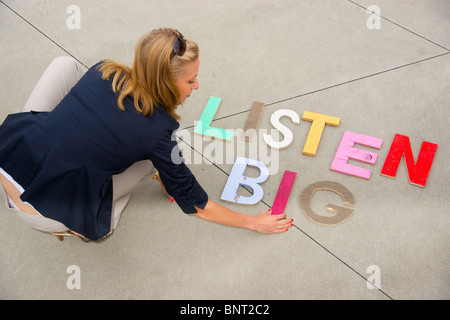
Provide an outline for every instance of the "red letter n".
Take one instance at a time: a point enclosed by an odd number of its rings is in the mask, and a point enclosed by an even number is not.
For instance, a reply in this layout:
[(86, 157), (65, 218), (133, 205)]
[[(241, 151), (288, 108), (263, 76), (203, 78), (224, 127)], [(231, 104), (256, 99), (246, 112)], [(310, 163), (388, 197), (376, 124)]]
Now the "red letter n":
[(409, 137), (398, 134), (396, 134), (381, 172), (382, 175), (388, 176), (394, 178), (396, 175), (398, 167), (404, 154), (410, 183), (419, 186), (424, 187), (426, 183), (438, 145), (436, 144), (424, 141), (422, 144), (420, 152), (416, 164), (414, 161), (414, 157), (411, 148)]

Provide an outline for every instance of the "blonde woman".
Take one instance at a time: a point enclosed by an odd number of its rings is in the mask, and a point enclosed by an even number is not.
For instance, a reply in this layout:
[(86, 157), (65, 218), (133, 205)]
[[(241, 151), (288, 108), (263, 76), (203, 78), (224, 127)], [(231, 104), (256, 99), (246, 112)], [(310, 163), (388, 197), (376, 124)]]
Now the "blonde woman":
[(199, 51), (196, 43), (186, 39), (177, 30), (166, 28), (154, 30), (140, 39), (136, 47), (134, 63), (131, 68), (110, 60), (101, 61), (84, 73), (83, 67), (71, 57), (59, 57), (50, 64), (35, 87), (22, 112), (8, 116), (0, 127), (0, 177), (7, 207), (15, 212), (34, 229), (55, 234), (61, 239), (65, 235), (77, 236), (86, 241), (100, 239), (110, 235), (115, 228), (132, 192), (144, 178), (157, 176), (163, 188), (185, 213), (226, 226), (244, 228), (263, 233), (274, 233), (285, 232), (292, 224), (285, 214), (276, 216), (264, 211), (255, 216), (238, 213), (208, 199), (207, 194), (184, 163), (174, 163), (171, 158), (172, 150), (178, 146), (171, 136), (179, 126), (176, 110), (198, 87)]

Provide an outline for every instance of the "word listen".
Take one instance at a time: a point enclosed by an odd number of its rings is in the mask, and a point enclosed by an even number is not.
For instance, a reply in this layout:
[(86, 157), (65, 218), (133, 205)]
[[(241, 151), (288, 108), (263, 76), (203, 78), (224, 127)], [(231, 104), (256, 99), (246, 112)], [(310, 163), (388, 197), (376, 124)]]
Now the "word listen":
[[(412, 152), (409, 137), (396, 133), (380, 174), (394, 179), (401, 161), (404, 155), (410, 183), (421, 187), (425, 187), (438, 145), (430, 142), (423, 141), (416, 163)], [(234, 164), (221, 197), (222, 200), (243, 204), (255, 204), (261, 200), (264, 192), (259, 184), (267, 180), (269, 173), (266, 166), (262, 162), (247, 158), (237, 157)], [(345, 130), (329, 169), (333, 171), (369, 180), (372, 174), (371, 170), (352, 165), (348, 163), (350, 159), (374, 165), (378, 157), (378, 153), (356, 148), (356, 144), (376, 149), (380, 149), (383, 143), (382, 139)], [(303, 154), (309, 156), (315, 156), (324, 130), (326, 126), (339, 127), (340, 118), (308, 111), (304, 111), (301, 119), (312, 123), (303, 150)], [(234, 134), (234, 130), (228, 130), (212, 127), (211, 124), (221, 102), (221, 98), (211, 97), (208, 102), (194, 130), (195, 133), (225, 140), (231, 140)], [(270, 119), (272, 126), (282, 134), (284, 139), (276, 142), (271, 135), (264, 134), (264, 141), (272, 148), (280, 149), (288, 147), (293, 141), (293, 132), (279, 121), (283, 117), (289, 117), (294, 124), (300, 124), (300, 117), (295, 111), (286, 109), (279, 109), (272, 114)], [(314, 216), (309, 207), (309, 200), (315, 191), (324, 189), (334, 191), (342, 196), (345, 204), (354, 205), (353, 196), (344, 186), (330, 182), (320, 182), (305, 189), (301, 199), (302, 209), (310, 217)], [(296, 176), (295, 172), (285, 171), (283, 178), (277, 193), (273, 208), (273, 214), (279, 214), (283, 212)], [(265, 104), (258, 102), (254, 102), (245, 125), (245, 133), (242, 138), (249, 141), (253, 138), (247, 132), (256, 132)], [(348, 218), (351, 214), (351, 210), (329, 205), (327, 209), (334, 212), (341, 212), (341, 219)], [(245, 176), (244, 173), (247, 166), (258, 167), (261, 176), (255, 178)], [(238, 186), (244, 186), (253, 190), (253, 195), (248, 198), (237, 194)], [(323, 224), (335, 224), (326, 222)], [(312, 219), (317, 222), (317, 218)]]

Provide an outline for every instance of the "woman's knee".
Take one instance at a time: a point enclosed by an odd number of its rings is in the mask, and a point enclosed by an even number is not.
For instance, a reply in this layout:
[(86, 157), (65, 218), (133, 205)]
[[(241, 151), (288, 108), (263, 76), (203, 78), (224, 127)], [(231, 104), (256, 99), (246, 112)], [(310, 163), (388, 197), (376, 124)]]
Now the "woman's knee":
[(65, 74), (76, 74), (78, 79), (85, 73), (83, 65), (74, 58), (70, 56), (59, 56), (55, 58), (54, 58), (50, 64), (52, 66), (54, 66)]

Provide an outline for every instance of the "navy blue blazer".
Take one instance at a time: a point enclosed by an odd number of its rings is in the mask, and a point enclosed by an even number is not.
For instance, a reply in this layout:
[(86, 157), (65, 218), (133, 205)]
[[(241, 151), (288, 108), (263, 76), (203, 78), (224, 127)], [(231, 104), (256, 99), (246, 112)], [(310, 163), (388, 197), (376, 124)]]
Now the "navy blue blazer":
[(0, 127), (0, 167), (13, 177), (25, 190), (21, 196), (22, 201), (29, 203), (44, 216), (61, 222), (70, 229), (79, 233), (92, 240), (100, 239), (110, 231), (113, 187), (111, 176), (122, 172), (135, 162), (147, 159), (151, 160), (158, 171), (168, 193), (172, 196), (183, 211), (188, 214), (197, 212), (194, 207), (204, 208), (208, 200), (207, 194), (184, 163), (172, 162), (172, 152), (182, 157), (173, 134), (179, 127), (179, 123), (160, 106), (155, 107), (153, 116), (144, 116), (135, 110), (132, 99), (128, 97), (124, 100), (125, 110), (119, 110), (117, 103), (117, 94), (112, 91), (112, 80), (106, 81), (102, 79), (98, 64), (91, 68), (52, 112), (35, 113), (29, 112), (9, 115)]

